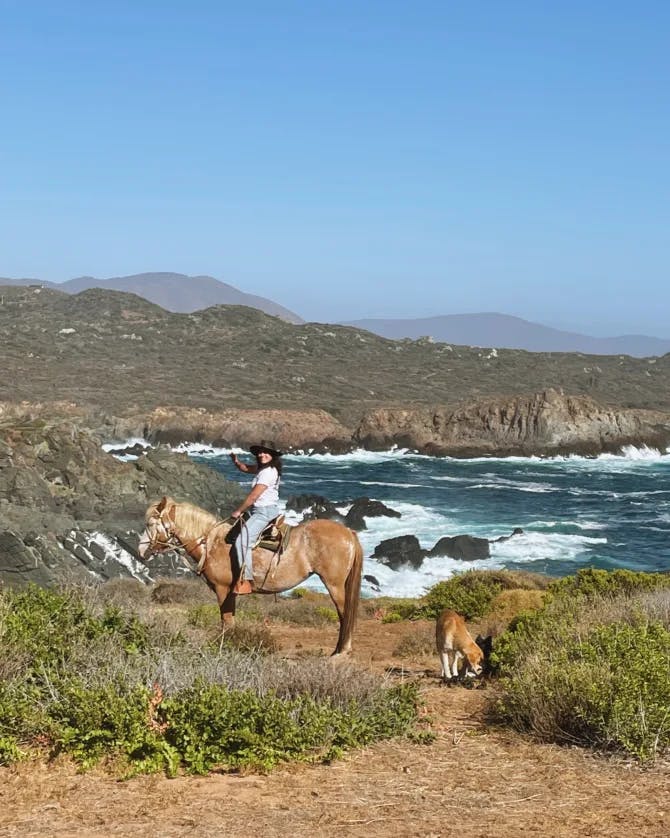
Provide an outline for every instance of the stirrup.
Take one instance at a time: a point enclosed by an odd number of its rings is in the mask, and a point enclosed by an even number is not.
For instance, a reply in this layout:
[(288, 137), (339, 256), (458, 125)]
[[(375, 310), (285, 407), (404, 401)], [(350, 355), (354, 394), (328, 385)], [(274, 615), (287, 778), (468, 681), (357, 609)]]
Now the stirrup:
[(233, 592), (237, 595), (243, 595), (250, 594), (254, 592), (252, 584), (250, 580), (243, 579), (239, 579), (233, 589)]

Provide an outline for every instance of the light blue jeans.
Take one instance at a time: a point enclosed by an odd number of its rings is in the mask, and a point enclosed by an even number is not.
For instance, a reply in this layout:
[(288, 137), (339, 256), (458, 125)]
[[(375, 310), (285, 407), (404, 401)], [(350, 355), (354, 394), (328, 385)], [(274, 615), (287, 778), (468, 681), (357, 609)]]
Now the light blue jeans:
[(251, 508), (251, 514), (241, 526), (240, 532), (235, 541), (236, 553), (245, 579), (253, 582), (252, 548), (260, 534), (270, 521), (280, 514), (280, 507), (274, 504), (269, 506), (259, 507), (255, 506)]

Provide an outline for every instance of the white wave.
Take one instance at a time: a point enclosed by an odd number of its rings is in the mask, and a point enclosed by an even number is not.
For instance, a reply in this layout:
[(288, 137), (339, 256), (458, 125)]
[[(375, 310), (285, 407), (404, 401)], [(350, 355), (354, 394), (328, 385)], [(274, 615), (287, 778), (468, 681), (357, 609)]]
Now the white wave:
[(400, 482), (376, 481), (358, 481), (358, 485), (367, 486), (376, 486), (396, 488), (417, 488), (421, 489), (426, 487), (427, 484), (404, 483)]
[(504, 542), (491, 543), (491, 555), (497, 559), (507, 562), (522, 562), (544, 560), (573, 561), (583, 556), (591, 545), (606, 544), (607, 538), (590, 537), (579, 534), (530, 532), (526, 531), (522, 534), (514, 537)]
[(416, 457), (423, 456), (404, 448), (396, 448), (394, 447), (386, 451), (378, 452), (359, 449), (344, 454), (316, 453), (312, 450), (306, 451), (301, 449), (284, 456), (287, 457), (301, 457), (308, 456), (312, 460), (330, 463), (380, 463), (403, 458), (407, 456)]
[[(419, 569), (404, 567), (395, 570), (368, 557), (364, 561), (363, 574), (374, 576), (379, 583), (382, 595), (393, 597), (419, 597), (434, 585), (468, 569), (499, 569), (504, 565), (494, 559), (468, 562), (442, 557), (426, 558)], [(325, 591), (324, 587), (317, 577), (310, 577), (303, 585), (315, 590)], [(380, 595), (377, 591), (369, 591), (365, 582), (362, 591), (363, 595), (374, 593)]]
[(628, 492), (624, 493), (624, 497), (629, 498), (643, 498), (648, 496), (661, 495), (666, 495), (670, 494), (670, 489), (655, 489), (657, 490), (638, 491)]
[(102, 449), (106, 452), (117, 449), (131, 448), (138, 445), (146, 449), (152, 447), (150, 443), (145, 439), (141, 437), (131, 437), (123, 441), (110, 442), (102, 444)]
[(244, 452), (244, 449), (219, 448), (205, 443), (189, 442), (183, 442), (175, 446), (171, 446), (171, 450), (178, 453), (185, 453), (191, 456), (195, 456), (208, 459), (228, 456), (232, 451), (239, 454)]
[(570, 527), (575, 527), (580, 530), (607, 530), (608, 524), (596, 521), (562, 520), (552, 521), (536, 520), (525, 525), (527, 529), (531, 530), (541, 528)]
[(484, 483), (475, 483), (467, 487), (468, 490), (485, 489), (493, 489), (498, 490), (502, 488), (520, 492), (533, 493), (551, 493), (561, 491), (558, 487), (545, 484), (535, 483), (519, 483), (501, 478), (499, 479)]
[(663, 453), (657, 449), (644, 445), (639, 448), (633, 445), (623, 446), (621, 454), (625, 459), (640, 460), (657, 460), (670, 453), (670, 448)]

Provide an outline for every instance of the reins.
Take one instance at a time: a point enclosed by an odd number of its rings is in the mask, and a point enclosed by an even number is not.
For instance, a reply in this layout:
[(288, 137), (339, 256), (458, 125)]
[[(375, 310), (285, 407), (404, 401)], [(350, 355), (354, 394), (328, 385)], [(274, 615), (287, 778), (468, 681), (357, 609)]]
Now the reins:
[[(176, 550), (183, 550), (191, 559), (196, 560), (191, 552), (199, 547), (203, 548), (201, 557), (197, 561), (197, 566), (194, 571), (200, 576), (207, 560), (207, 542), (212, 531), (218, 527), (231, 521), (235, 522), (240, 519), (231, 517), (217, 521), (202, 535), (191, 541), (183, 542), (166, 524), (163, 518), (163, 514), (159, 512), (159, 518), (166, 534), (168, 536), (168, 540), (164, 542), (155, 541), (155, 543), (164, 545)], [(172, 520), (172, 524), (176, 523)]]

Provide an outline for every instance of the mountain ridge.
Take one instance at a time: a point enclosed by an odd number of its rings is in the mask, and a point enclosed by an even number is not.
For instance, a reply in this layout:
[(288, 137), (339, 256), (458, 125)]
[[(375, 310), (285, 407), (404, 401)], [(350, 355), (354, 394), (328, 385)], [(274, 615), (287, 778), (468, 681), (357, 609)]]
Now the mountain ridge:
[[(670, 339), (638, 334), (627, 334), (610, 337), (596, 337), (578, 332), (548, 326), (513, 315), (496, 312), (476, 312), (417, 318), (365, 318), (338, 322), (332, 324), (362, 329), (390, 340), (429, 338), (441, 342), (464, 346), (515, 349), (533, 352), (577, 352), (592, 355), (629, 355), (633, 357), (658, 357), (670, 352)], [(177, 313), (194, 313), (218, 305), (236, 305), (250, 307), (293, 324), (305, 324), (305, 320), (294, 312), (267, 298), (247, 293), (208, 275), (191, 276), (169, 272), (149, 272), (105, 279), (84, 276), (57, 283), (31, 278), (9, 279), (0, 277), (0, 284), (26, 286), (39, 285), (70, 294), (77, 294), (92, 287), (134, 294), (169, 311)]]
[(98, 288), (135, 294), (172, 312), (190, 313), (208, 308), (215, 305), (241, 305), (259, 309), (265, 313), (295, 324), (305, 322), (300, 316), (277, 303), (261, 296), (246, 293), (209, 275), (189, 275), (170, 272), (146, 272), (137, 274), (101, 279), (90, 276), (82, 276), (58, 283), (25, 278), (13, 279), (0, 278), (0, 285), (41, 285), (70, 294), (76, 294), (92, 288)]
[(634, 357), (660, 356), (670, 352), (670, 340), (643, 335), (632, 334), (600, 338), (546, 326), (511, 315), (494, 312), (480, 312), (468, 314), (440, 315), (424, 318), (370, 318), (347, 321), (340, 321), (340, 325), (361, 328), (391, 340), (416, 339), (428, 337), (441, 342), (473, 346), (517, 349), (535, 352), (578, 352), (601, 355), (630, 355)]

